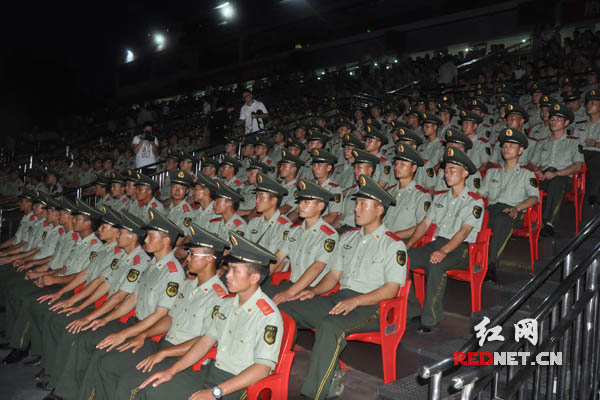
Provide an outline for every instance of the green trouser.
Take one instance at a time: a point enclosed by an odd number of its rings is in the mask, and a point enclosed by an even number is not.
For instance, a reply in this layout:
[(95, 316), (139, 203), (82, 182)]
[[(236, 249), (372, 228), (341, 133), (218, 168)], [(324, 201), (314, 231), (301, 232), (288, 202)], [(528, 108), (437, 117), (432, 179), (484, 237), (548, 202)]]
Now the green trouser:
[[(589, 171), (600, 171), (600, 151), (594, 151), (584, 150), (584, 154), (585, 162)], [(595, 173), (588, 173), (587, 175), (586, 190), (589, 196), (593, 196), (600, 197), (600, 181), (596, 176), (595, 178)]]
[(289, 281), (284, 281), (277, 285), (273, 285), (272, 281), (269, 277), (261, 286), (261, 290), (271, 298), (273, 298), (276, 294), (289, 289), (293, 284)]
[(512, 207), (503, 203), (496, 203), (488, 206), (486, 212), (488, 212), (489, 220), (489, 226), (492, 231), (492, 236), (490, 240), (489, 251), (489, 262), (492, 263), (497, 264), (498, 260), (511, 236), (514, 229), (518, 229), (522, 226), (525, 213), (525, 210), (518, 213), (517, 218), (513, 219), (509, 214), (504, 212), (504, 209)]
[(317, 399), (323, 399), (327, 397), (338, 362), (341, 353), (346, 345), (346, 336), (353, 333), (379, 330), (379, 309), (377, 305), (358, 307), (345, 316), (341, 315), (329, 315), (330, 310), (341, 301), (362, 294), (349, 289), (343, 289), (328, 296), (318, 296), (312, 299), (304, 301), (297, 300), (283, 303), (279, 305), (279, 309), (292, 317), (296, 322), (298, 329), (315, 329), (315, 340), (312, 351), (308, 372), (300, 393), (308, 398)]
[(17, 272), (10, 264), (2, 264), (0, 267), (0, 306), (4, 306), (6, 304), (5, 297), (5, 293), (6, 287), (9, 287), (9, 282), (10, 284), (16, 275), (22, 277), (21, 273)]
[[(172, 347), (173, 345), (163, 339), (158, 343), (148, 338), (142, 347), (133, 355), (130, 350), (123, 352), (113, 351), (103, 354), (97, 359), (95, 363), (89, 365), (79, 393), (79, 399), (90, 399), (99, 400), (128, 399), (132, 390), (136, 388), (146, 379), (152, 374), (150, 373), (144, 373), (140, 370), (136, 370), (136, 365), (144, 359), (164, 348)], [(177, 361), (180, 357), (170, 357), (154, 367), (152, 373), (169, 367)], [(118, 383), (124, 379), (123, 385), (120, 387), (122, 392), (116, 392)]]
[(430, 327), (435, 327), (439, 322), (443, 309), (443, 301), (447, 280), (447, 276), (446, 271), (452, 269), (465, 269), (468, 265), (468, 244), (464, 242), (451, 252), (450, 251), (441, 262), (434, 264), (430, 262), (430, 257), (432, 253), (438, 250), (448, 243), (449, 239), (437, 237), (437, 239), (420, 248), (410, 248), (408, 253), (412, 269), (421, 268), (425, 270), (425, 296), (423, 308), (417, 298), (414, 289), (414, 285), (410, 287), (410, 292), (408, 300), (407, 317), (409, 319), (421, 315), (421, 324)]
[[(235, 376), (218, 368), (212, 363), (202, 367), (201, 371), (193, 371), (189, 368), (177, 374), (168, 382), (162, 384), (155, 388), (150, 386), (142, 390), (136, 388), (130, 391), (130, 396), (122, 398), (131, 400), (137, 399), (152, 400), (162, 400), (170, 398), (177, 399), (186, 399), (199, 390), (210, 389)], [(241, 400), (246, 399), (247, 395), (246, 389), (221, 397), (226, 400)], [(118, 393), (120, 388), (117, 388)], [(118, 382), (121, 384), (122, 380)], [(115, 398), (120, 400), (121, 398)]]
[(559, 219), (561, 207), (567, 188), (572, 180), (566, 176), (557, 176), (550, 180), (540, 180), (540, 189), (546, 192), (547, 196), (543, 204), (542, 221), (543, 224), (549, 223), (555, 226)]
[(48, 287), (40, 288), (36, 286), (30, 281), (22, 281), (13, 285), (6, 290), (6, 330), (10, 338), (12, 338), (14, 334), (20, 336), (23, 328), (27, 321), (28, 310), (21, 311), (24, 304), (30, 301), (34, 301), (39, 297), (53, 292), (57, 289), (54, 287)]
[[(32, 324), (31, 317), (32, 310), (35, 305), (41, 306), (37, 301), (37, 297), (54, 292), (55, 288), (50, 287), (40, 288), (36, 287), (37, 291), (22, 299), (21, 306), (16, 320), (12, 329), (11, 335), (9, 337), (9, 343), (12, 348), (26, 349), (29, 345), (36, 329), (36, 325)], [(42, 305), (43, 306), (48, 307), (47, 303)], [(32, 354), (36, 354), (32, 350)]]
[(55, 387), (54, 391), (55, 395), (59, 396), (66, 400), (76, 399), (82, 382), (84, 378), (88, 365), (92, 364), (102, 355), (107, 351), (96, 349), (96, 345), (106, 337), (111, 334), (115, 333), (134, 325), (140, 321), (136, 318), (132, 317), (124, 324), (118, 320), (114, 321), (95, 331), (87, 331), (74, 336), (67, 331), (65, 335), (70, 335), (72, 339), (72, 344), (69, 350), (66, 354), (57, 354), (56, 357), (61, 359), (61, 363), (62, 371), (56, 375), (58, 379), (51, 379), (50, 383)]

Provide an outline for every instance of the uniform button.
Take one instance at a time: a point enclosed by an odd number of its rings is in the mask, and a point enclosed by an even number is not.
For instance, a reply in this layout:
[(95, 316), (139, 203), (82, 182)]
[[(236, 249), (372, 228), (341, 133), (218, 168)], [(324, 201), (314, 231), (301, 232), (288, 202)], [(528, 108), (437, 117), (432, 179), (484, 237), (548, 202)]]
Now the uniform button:
[(232, 331), (230, 330), (227, 332), (230, 334), (232, 334)]

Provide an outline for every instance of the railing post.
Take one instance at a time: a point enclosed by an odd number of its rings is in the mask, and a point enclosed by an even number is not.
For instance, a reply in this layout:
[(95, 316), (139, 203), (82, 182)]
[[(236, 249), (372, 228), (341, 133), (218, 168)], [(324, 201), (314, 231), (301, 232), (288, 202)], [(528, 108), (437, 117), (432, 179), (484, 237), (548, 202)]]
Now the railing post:
[[(567, 375), (568, 369), (565, 364), (564, 368), (559, 368), (558, 394), (558, 398), (564, 398)], [(571, 346), (571, 328), (568, 328), (565, 333), (562, 343), (562, 352), (563, 360), (568, 360), (569, 358)], [(563, 297), (563, 300), (561, 306), (560, 319), (566, 317), (571, 306), (571, 298), (570, 291), (567, 291)], [(563, 279), (565, 279), (571, 272), (573, 260), (573, 253), (571, 252), (564, 258), (563, 273)]]
[(441, 398), (441, 384), (442, 372), (438, 372), (431, 376), (430, 382), (429, 393), (429, 400), (440, 400)]
[[(583, 340), (582, 368), (581, 379), (581, 383), (579, 386), (579, 398), (586, 399), (589, 393), (588, 379), (590, 375), (590, 353), (593, 348), (593, 332), (594, 321), (593, 321), (595, 300), (597, 293), (595, 293), (595, 296), (590, 299), (586, 306), (584, 311)], [(588, 270), (586, 286), (587, 291), (596, 292), (596, 280), (598, 276), (597, 272), (598, 268), (598, 261), (597, 259), (592, 262), (591, 266)]]

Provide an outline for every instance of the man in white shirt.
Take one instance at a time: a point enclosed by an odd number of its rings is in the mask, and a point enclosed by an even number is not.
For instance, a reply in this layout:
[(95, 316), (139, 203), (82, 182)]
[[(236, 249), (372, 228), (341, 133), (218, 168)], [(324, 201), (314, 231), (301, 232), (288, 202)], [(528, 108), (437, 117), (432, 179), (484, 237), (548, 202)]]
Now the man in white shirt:
[(241, 108), (239, 118), (240, 122), (244, 121), (246, 134), (256, 132), (264, 127), (264, 122), (261, 120), (268, 118), (268, 112), (265, 106), (262, 102), (253, 99), (252, 91), (248, 90), (245, 90), (241, 93), (245, 103)]
[(152, 133), (152, 123), (147, 121), (143, 125), (143, 134), (135, 136), (132, 141), (134, 153), (136, 154), (136, 168), (141, 168), (157, 162), (159, 153), (158, 150), (158, 140)]

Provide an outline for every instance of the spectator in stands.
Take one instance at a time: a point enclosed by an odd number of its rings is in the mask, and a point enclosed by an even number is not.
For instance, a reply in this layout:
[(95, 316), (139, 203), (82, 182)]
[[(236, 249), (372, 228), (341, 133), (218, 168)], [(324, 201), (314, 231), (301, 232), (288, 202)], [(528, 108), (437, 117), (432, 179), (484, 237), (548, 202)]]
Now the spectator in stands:
[(143, 123), (143, 134), (134, 137), (132, 143), (134, 152), (136, 155), (136, 168), (143, 168), (149, 165), (157, 162), (159, 153), (158, 150), (158, 139), (153, 134), (153, 126), (151, 122), (147, 121)]
[(245, 128), (244, 131), (246, 134), (256, 132), (264, 128), (264, 122), (263, 120), (269, 117), (268, 111), (263, 103), (254, 99), (251, 91), (247, 89), (242, 92), (242, 97), (245, 103), (241, 108), (239, 118), (239, 122), (244, 124)]
[(588, 115), (588, 119), (584, 125), (583, 129), (579, 132), (579, 137), (580, 143), (583, 148), (584, 157), (589, 171), (594, 171), (588, 175), (588, 183), (587, 190), (589, 194), (589, 205), (596, 206), (600, 204), (600, 179), (597, 175), (597, 171), (600, 171), (600, 90), (596, 89), (592, 89), (585, 94), (585, 103)]
[(444, 63), (439, 67), (438, 72), (438, 83), (449, 86), (450, 85), (457, 85), (457, 79), (458, 75), (456, 66), (453, 61), (451, 55), (446, 55), (444, 59)]

